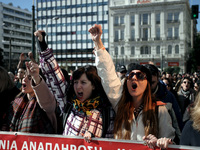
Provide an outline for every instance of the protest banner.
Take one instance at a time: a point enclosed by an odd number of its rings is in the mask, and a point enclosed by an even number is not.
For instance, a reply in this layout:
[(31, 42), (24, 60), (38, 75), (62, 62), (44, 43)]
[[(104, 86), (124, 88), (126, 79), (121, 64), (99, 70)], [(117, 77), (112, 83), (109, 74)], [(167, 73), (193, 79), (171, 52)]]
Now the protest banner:
[[(144, 142), (133, 141), (129, 140), (118, 140), (102, 138), (93, 138), (91, 142), (89, 143), (85, 142), (84, 138), (80, 137), (65, 136), (59, 135), (36, 134), (32, 134), (15, 132), (0, 132), (0, 150), (150, 150), (144, 143)], [(200, 149), (200, 147), (179, 146), (177, 145), (170, 145), (168, 149), (169, 150), (183, 150)], [(155, 149), (159, 150), (159, 148)]]

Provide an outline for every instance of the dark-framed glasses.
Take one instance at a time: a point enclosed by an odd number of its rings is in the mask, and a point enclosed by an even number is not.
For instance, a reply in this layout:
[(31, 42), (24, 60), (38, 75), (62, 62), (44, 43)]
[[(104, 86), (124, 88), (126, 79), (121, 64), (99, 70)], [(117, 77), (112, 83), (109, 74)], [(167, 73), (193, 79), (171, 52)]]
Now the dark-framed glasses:
[(125, 76), (130, 80), (132, 79), (135, 74), (137, 76), (135, 77), (139, 80), (143, 80), (147, 78), (145, 73), (139, 72), (131, 72)]

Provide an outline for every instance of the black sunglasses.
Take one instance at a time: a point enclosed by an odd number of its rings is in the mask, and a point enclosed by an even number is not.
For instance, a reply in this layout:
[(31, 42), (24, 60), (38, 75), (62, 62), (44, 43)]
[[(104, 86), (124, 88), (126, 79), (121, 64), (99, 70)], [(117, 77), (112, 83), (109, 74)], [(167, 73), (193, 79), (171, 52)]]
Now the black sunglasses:
[(135, 74), (137, 76), (135, 77), (139, 80), (143, 80), (146, 79), (146, 74), (145, 74), (141, 72), (132, 72), (126, 75), (126, 76), (130, 81), (132, 79)]

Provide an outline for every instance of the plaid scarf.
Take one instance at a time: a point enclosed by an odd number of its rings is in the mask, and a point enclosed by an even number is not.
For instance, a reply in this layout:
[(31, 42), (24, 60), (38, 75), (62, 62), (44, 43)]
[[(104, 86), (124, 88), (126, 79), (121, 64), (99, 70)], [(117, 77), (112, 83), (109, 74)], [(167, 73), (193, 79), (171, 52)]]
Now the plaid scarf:
[(87, 114), (88, 115), (92, 114), (90, 112), (90, 110), (97, 108), (99, 106), (100, 96), (98, 96), (92, 99), (84, 100), (86, 101), (82, 102), (75, 97), (76, 98), (72, 100), (73, 102), (73, 104), (74, 108), (80, 112), (83, 112)]
[(31, 133), (49, 133), (47, 134), (53, 133), (55, 132), (51, 123), (48, 117), (47, 116), (46, 112), (44, 112), (44, 110), (40, 108), (39, 104), (38, 104), (35, 96), (30, 100), (28, 99), (26, 94), (24, 95), (22, 95), (14, 100), (12, 104), (12, 105), (8, 118), (8, 123), (10, 126), (10, 131), (26, 132)]

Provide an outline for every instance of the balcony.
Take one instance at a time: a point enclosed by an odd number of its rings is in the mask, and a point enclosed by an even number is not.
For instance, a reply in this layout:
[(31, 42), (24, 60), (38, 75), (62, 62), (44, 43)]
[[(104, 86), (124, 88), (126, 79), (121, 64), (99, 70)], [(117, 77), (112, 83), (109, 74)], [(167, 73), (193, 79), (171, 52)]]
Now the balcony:
[(131, 26), (134, 26), (136, 24), (133, 22), (132, 21)]
[(167, 37), (167, 40), (178, 40), (180, 38), (177, 36), (173, 37)]
[(171, 20), (167, 20), (167, 23), (173, 23), (175, 21)]
[(180, 23), (180, 21), (178, 20), (167, 20), (167, 23)]
[(167, 40), (173, 40), (173, 37), (167, 37)]
[(158, 41), (162, 39), (160, 37), (156, 37), (155, 39), (154, 37), (154, 41)]
[(148, 38), (146, 37), (141, 39), (143, 40), (141, 41), (148, 41)]
[(156, 24), (160, 24), (160, 21), (156, 21)]
[(135, 38), (131, 38), (129, 39), (127, 40), (129, 41), (135, 41)]
[(123, 23), (118, 23), (116, 24), (115, 22), (114, 26), (116, 27), (117, 26), (125, 26), (125, 24)]

